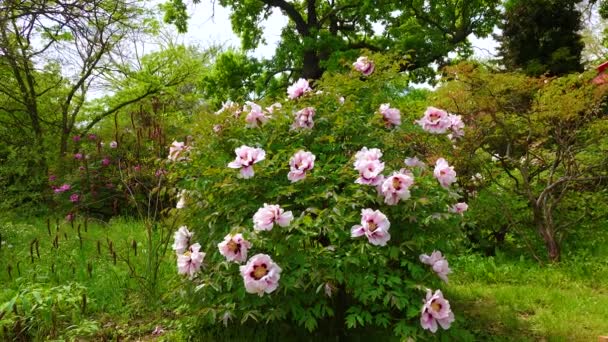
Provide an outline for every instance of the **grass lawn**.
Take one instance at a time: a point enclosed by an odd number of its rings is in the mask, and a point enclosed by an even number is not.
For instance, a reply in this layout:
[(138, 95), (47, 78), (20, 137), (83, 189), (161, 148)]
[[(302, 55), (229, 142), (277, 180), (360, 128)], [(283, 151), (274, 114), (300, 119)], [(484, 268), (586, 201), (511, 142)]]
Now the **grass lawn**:
[[(181, 279), (176, 275), (175, 261), (170, 250), (158, 266), (158, 288), (152, 291), (144, 280), (151, 273), (147, 267), (150, 251), (145, 242), (146, 230), (141, 222), (122, 219), (113, 220), (110, 224), (90, 221), (85, 232), (83, 223), (51, 222), (50, 233), (45, 219), (28, 219), (26, 224), (19, 219), (0, 219), (0, 285), (0, 340), (5, 340), (18, 330), (24, 340), (74, 339), (85, 340), (115, 339), (148, 340), (157, 339), (150, 334), (158, 324), (167, 331), (160, 339), (175, 341), (183, 340), (180, 317), (188, 312), (188, 308), (178, 307), (175, 298)], [(504, 258), (487, 258), (470, 255), (448, 258), (453, 272), (444, 291), (451, 304), (459, 326), (468, 330), (480, 341), (596, 341), (599, 335), (608, 335), (608, 259), (567, 261), (561, 264), (541, 267), (535, 263)], [(15, 302), (18, 316), (30, 318), (19, 321), (11, 310)]]
[(524, 341), (528, 340), (567, 341), (596, 341), (599, 335), (608, 335), (608, 260), (601, 262), (568, 262), (555, 266), (540, 267), (536, 263), (507, 261), (499, 263), (493, 259), (470, 256), (461, 258), (453, 263), (454, 272), (446, 291), (454, 307), (467, 322), (463, 324), (480, 339), (487, 340)]

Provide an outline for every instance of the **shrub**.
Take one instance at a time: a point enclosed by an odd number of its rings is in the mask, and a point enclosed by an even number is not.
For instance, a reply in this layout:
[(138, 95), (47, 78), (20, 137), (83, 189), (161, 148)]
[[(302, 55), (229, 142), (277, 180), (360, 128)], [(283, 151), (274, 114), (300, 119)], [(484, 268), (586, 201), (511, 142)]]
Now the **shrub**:
[[(421, 336), (420, 317), (426, 287), (439, 288), (440, 281), (430, 268), (419, 260), (419, 255), (440, 249), (445, 252), (455, 249), (461, 238), (457, 223), (460, 216), (449, 211), (460, 197), (456, 184), (441, 187), (434, 175), (433, 164), (442, 157), (453, 163), (449, 154), (453, 144), (444, 134), (429, 134), (412, 122), (422, 116), (424, 99), (418, 91), (408, 96), (407, 78), (380, 56), (374, 56), (375, 71), (367, 77), (354, 70), (347, 74), (329, 74), (300, 96), (267, 110), (261, 109), (274, 101), (263, 101), (264, 107), (250, 103), (243, 109), (234, 105), (217, 114), (200, 117), (192, 149), (185, 160), (174, 164), (170, 174), (186, 192), (185, 208), (178, 213), (195, 233), (192, 238), (185, 229), (176, 234), (176, 249), (183, 249), (177, 258), (180, 272), (193, 275), (184, 279), (185, 299), (198, 323), (215, 327), (241, 325), (243, 334), (253, 321), (278, 328), (282, 322), (290, 322), (313, 332), (349, 336), (362, 328), (382, 334), (391, 331), (397, 336)], [(398, 171), (400, 179), (391, 179), (385, 187), (409, 188), (409, 197), (402, 192), (386, 201), (373, 184), (379, 162), (366, 163), (360, 152), (365, 148), (381, 150), (385, 179)], [(218, 245), (224, 241), (223, 252), (236, 249), (236, 233), (252, 244), (247, 257), (233, 255), (234, 259), (245, 261), (240, 269), (218, 252)], [(416, 157), (425, 162), (426, 167), (411, 167), (404, 164), (405, 157)], [(401, 110), (401, 124), (397, 125), (395, 112), (387, 112), (384, 103)], [(439, 274), (446, 275), (448, 264), (434, 264)], [(431, 264), (443, 260), (435, 255), (424, 260)], [(385, 234), (385, 217), (390, 222), (389, 237)], [(447, 334), (463, 334), (456, 327)], [(202, 270), (196, 273), (203, 257)], [(243, 156), (235, 159), (235, 150)], [(408, 186), (412, 176), (415, 184)], [(362, 212), (368, 218), (362, 222)]]

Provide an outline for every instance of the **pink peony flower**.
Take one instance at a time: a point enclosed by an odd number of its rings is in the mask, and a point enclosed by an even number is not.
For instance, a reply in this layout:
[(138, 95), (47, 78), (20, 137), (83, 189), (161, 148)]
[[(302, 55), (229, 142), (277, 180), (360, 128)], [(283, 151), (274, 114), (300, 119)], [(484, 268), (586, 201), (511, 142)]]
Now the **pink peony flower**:
[(176, 251), (177, 254), (183, 254), (186, 250), (190, 243), (193, 233), (188, 230), (186, 226), (182, 226), (174, 233), (174, 242), (171, 248)]
[(70, 202), (74, 203), (78, 203), (80, 200), (80, 195), (76, 193), (73, 193), (70, 197)]
[(290, 167), (290, 171), (288, 174), (288, 178), (291, 182), (295, 182), (303, 179), (306, 177), (306, 173), (314, 167), (315, 155), (310, 152), (301, 150), (294, 154), (289, 163)]
[(438, 180), (442, 187), (447, 188), (453, 183), (456, 182), (456, 173), (453, 166), (449, 166), (448, 162), (444, 158), (440, 158), (436, 161), (436, 165), (434, 171), (434, 177)]
[(416, 167), (421, 168), (425, 168), (426, 166), (426, 164), (418, 159), (417, 157), (409, 158), (409, 157), (404, 160), (405, 165), (412, 168)]
[(271, 293), (277, 288), (280, 277), (281, 269), (267, 254), (258, 254), (249, 259), (246, 265), (240, 266), (240, 271), (243, 278), (246, 291), (261, 296), (265, 293)]
[(80, 135), (76, 135), (72, 137), (72, 140), (75, 142), (79, 142), (81, 140), (81, 136)]
[(307, 92), (309, 92), (312, 90), (309, 86), (309, 82), (306, 80), (302, 78), (300, 78), (292, 85), (287, 88), (287, 91), (289, 99), (295, 99), (303, 95)]
[(227, 261), (232, 261), (238, 263), (245, 262), (247, 259), (247, 252), (251, 247), (251, 243), (243, 238), (242, 234), (239, 233), (234, 235), (230, 234), (226, 235), (223, 241), (217, 245), (221, 255), (222, 254), (225, 257)]
[(239, 108), (238, 104), (230, 100), (229, 100), (222, 103), (222, 107), (217, 111), (216, 110), (215, 114), (218, 115), (222, 113), (227, 110), (230, 110), (235, 111)]
[(247, 101), (246, 104), (245, 111), (250, 110), (246, 117), (247, 127), (258, 127), (266, 123), (270, 119), (262, 110), (261, 106), (251, 101)]
[(109, 144), (110, 148), (115, 149), (118, 147), (118, 143), (115, 141), (111, 141)]
[(83, 159), (83, 154), (81, 153), (77, 153), (75, 154), (74, 155), (74, 159), (79, 160)]
[(254, 227), (255, 230), (264, 230), (271, 231), (275, 223), (282, 227), (288, 226), (293, 219), (293, 215), (291, 211), (284, 212), (284, 210), (278, 205), (269, 205), (264, 202), (264, 207), (261, 208), (253, 215)]
[(390, 227), (390, 223), (386, 216), (378, 210), (367, 209), (362, 209), (361, 225), (356, 225), (351, 228), (351, 237), (359, 237), (365, 235), (370, 243), (374, 245), (385, 246), (390, 239), (390, 235), (388, 231)]
[(296, 113), (296, 117), (295, 121), (292, 126), (293, 129), (301, 128), (305, 128), (309, 129), (313, 127), (314, 125), (313, 117), (314, 117), (316, 112), (314, 108), (312, 107), (307, 107), (297, 112)]
[(382, 154), (381, 150), (380, 150), (376, 148), (368, 149), (367, 147), (363, 147), (360, 151), (357, 152), (355, 156), (356, 160), (354, 164), (355, 168), (357, 168), (357, 163), (361, 161), (372, 160), (380, 160), (383, 154)]
[(181, 161), (186, 159), (183, 156), (184, 153), (190, 150), (190, 146), (188, 146), (183, 142), (173, 141), (169, 149), (169, 154), (168, 159), (175, 162), (176, 161)]
[(48, 181), (51, 182), (55, 181), (57, 178), (55, 175), (49, 175)]
[(200, 252), (201, 247), (199, 243), (194, 243), (196, 244), (191, 245), (186, 252), (177, 256), (177, 260), (178, 274), (187, 274), (191, 277), (200, 270), (202, 263), (206, 253)]
[(421, 262), (425, 264), (430, 265), (432, 268), (443, 281), (447, 283), (448, 281), (448, 274), (452, 273), (447, 261), (442, 255), (441, 251), (433, 251), (430, 256), (425, 254), (419, 256)]
[(385, 167), (384, 163), (377, 160), (363, 160), (356, 162), (355, 168), (359, 173), (359, 178), (354, 182), (358, 184), (377, 186), (382, 183), (384, 179), (383, 175), (381, 174)]
[(374, 70), (374, 65), (372, 61), (368, 60), (368, 58), (364, 56), (360, 56), (357, 60), (353, 65), (356, 70), (360, 72), (365, 76), (368, 76), (372, 74)]
[(93, 141), (96, 140), (97, 140), (97, 138), (96, 134), (89, 134), (88, 137), (88, 139)]
[(228, 167), (238, 169), (240, 169), (240, 173), (242, 177), (246, 179), (250, 178), (254, 176), (253, 164), (257, 163), (265, 159), (265, 151), (260, 148), (255, 148), (244, 145), (240, 147), (235, 149), (236, 157), (234, 161), (228, 164)]
[(111, 160), (107, 157), (105, 157), (101, 162), (102, 166), (109, 166), (111, 164)]
[(265, 108), (267, 112), (271, 114), (277, 109), (281, 109), (282, 107), (281, 103), (277, 102), (276, 102)]
[(380, 161), (382, 154), (380, 150), (376, 148), (369, 149), (364, 147), (356, 153), (355, 158), (354, 167), (359, 173), (359, 178), (354, 182), (360, 184), (378, 186), (382, 184), (384, 178), (381, 174), (384, 169), (384, 163)]
[(387, 127), (389, 127), (401, 125), (401, 121), (400, 112), (398, 109), (389, 107), (391, 105), (387, 103), (385, 104), (381, 104), (379, 111), (383, 118)]
[(447, 112), (433, 107), (428, 107), (424, 114), (423, 118), (415, 122), (418, 124), (426, 131), (435, 134), (441, 134), (445, 133), (451, 127), (452, 123), (451, 119), (449, 117)]
[(423, 300), (423, 305), (421, 315), (421, 325), (423, 329), (428, 330), (434, 333), (437, 331), (437, 323), (445, 330), (449, 329), (450, 325), (455, 319), (448, 301), (444, 299), (442, 292), (437, 289), (433, 295), (432, 290), (427, 290), (426, 300)]
[(461, 215), (466, 211), (468, 210), (468, 204), (464, 202), (460, 202), (456, 204), (455, 204), (451, 207), (449, 211), (453, 213), (461, 214)]
[(460, 115), (457, 115), (449, 114), (448, 117), (450, 121), (450, 129), (452, 133), (448, 134), (449, 139), (454, 139), (459, 138), (464, 136), (464, 131), (465, 125)]
[(413, 176), (403, 173), (397, 172), (392, 175), (384, 180), (381, 190), (383, 195), (385, 198), (384, 202), (389, 205), (395, 205), (401, 200), (405, 200), (410, 198), (410, 193), (409, 188), (413, 185), (414, 181)]

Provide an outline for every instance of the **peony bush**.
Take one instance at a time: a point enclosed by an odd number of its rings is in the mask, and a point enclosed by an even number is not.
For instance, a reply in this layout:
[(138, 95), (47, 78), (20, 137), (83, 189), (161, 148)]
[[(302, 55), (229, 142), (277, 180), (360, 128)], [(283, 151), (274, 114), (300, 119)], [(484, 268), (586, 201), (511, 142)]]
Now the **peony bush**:
[(458, 316), (440, 290), (448, 281), (450, 253), (460, 238), (459, 221), (467, 207), (459, 193), (456, 170), (449, 164), (464, 130), (462, 119), (435, 108), (426, 109), (425, 98), (408, 93), (407, 78), (380, 56), (367, 56), (347, 63), (352, 71), (341, 74), (329, 74), (313, 84), (301, 79), (288, 88), (284, 99), (266, 99), (241, 105), (230, 102), (216, 113), (201, 116), (187, 160), (172, 163), (169, 175), (185, 193), (182, 206), (174, 211), (185, 226), (177, 232), (174, 248), (188, 312), (202, 325), (219, 329), (249, 324), (286, 323), (322, 333), (348, 335), (360, 330), (389, 332), (400, 337), (414, 337), (435, 333), (458, 334)]

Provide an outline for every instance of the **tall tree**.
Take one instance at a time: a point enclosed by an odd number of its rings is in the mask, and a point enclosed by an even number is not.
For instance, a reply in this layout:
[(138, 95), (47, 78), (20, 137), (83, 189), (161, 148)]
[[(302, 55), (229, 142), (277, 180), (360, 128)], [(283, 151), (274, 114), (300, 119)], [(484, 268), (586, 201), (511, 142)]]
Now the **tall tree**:
[[(364, 48), (373, 51), (393, 51), (402, 59), (406, 54), (409, 60), (402, 65), (404, 69), (426, 68), (432, 62), (442, 63), (450, 51), (467, 47), (467, 37), (473, 33), (479, 36), (485, 36), (491, 32), (497, 17), (497, 6), (500, 0), (479, 0), (463, 1), (459, 0), (435, 1), (411, 0), (404, 1), (308, 0), (289, 1), (285, 0), (220, 0), (219, 4), (231, 10), (231, 20), (234, 32), (240, 37), (245, 50), (256, 48), (262, 42), (263, 22), (274, 10), (278, 10), (290, 20), (281, 33), (282, 38), (272, 62), (268, 61), (267, 65), (273, 73), (288, 72), (309, 79), (319, 79), (331, 60), (340, 53)], [(166, 21), (174, 23), (181, 32), (187, 29), (187, 7), (184, 0), (170, 0), (164, 5)], [(375, 34), (374, 24), (383, 25), (383, 33)], [(191, 0), (196, 4), (202, 0)]]
[(504, 64), (509, 70), (521, 69), (528, 75), (536, 76), (546, 73), (556, 76), (584, 70), (581, 61), (581, 53), (584, 47), (580, 33), (582, 27), (581, 13), (577, 8), (577, 4), (582, 0), (509, 0), (505, 5), (504, 19), (498, 24), (503, 33), (495, 38), (501, 43), (499, 50)]

